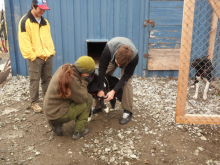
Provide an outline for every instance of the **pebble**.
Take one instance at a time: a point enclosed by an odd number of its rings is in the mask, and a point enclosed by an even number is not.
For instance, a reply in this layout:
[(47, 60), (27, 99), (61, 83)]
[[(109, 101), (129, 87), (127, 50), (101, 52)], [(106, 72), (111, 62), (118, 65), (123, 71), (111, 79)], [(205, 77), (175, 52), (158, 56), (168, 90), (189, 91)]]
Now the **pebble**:
[(36, 152), (35, 154), (36, 156), (40, 155), (40, 152)]
[(201, 138), (201, 140), (207, 141), (206, 137), (203, 136), (199, 138)]

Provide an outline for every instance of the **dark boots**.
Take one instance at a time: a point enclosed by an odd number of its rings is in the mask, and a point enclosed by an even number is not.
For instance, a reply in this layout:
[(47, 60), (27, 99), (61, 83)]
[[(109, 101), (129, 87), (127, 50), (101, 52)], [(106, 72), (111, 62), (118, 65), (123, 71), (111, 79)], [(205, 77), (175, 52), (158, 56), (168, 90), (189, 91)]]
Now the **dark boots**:
[(90, 129), (86, 127), (84, 131), (80, 132), (76, 132), (74, 131), (72, 138), (73, 140), (77, 140), (86, 135), (87, 133), (88, 135), (89, 130)]
[(92, 115), (93, 114), (94, 114), (98, 113), (102, 111), (102, 108), (98, 108), (100, 109), (93, 109)]
[(123, 115), (119, 123), (122, 125), (126, 124), (131, 120), (132, 116), (132, 112), (128, 111), (129, 110), (124, 110)]
[(53, 125), (52, 128), (53, 132), (57, 134), (58, 136), (62, 136), (63, 134), (62, 128), (62, 124), (56, 124), (58, 125)]

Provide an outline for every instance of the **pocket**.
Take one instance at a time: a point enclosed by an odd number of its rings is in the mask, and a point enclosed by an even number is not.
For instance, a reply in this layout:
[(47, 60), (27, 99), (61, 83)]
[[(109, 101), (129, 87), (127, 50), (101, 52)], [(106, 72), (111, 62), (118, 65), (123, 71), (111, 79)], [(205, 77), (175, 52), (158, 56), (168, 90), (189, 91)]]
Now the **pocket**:
[(40, 78), (40, 73), (36, 71), (31, 70), (33, 71), (29, 70), (29, 76), (30, 80), (39, 80)]
[(37, 57), (35, 61), (28, 60), (28, 64), (29, 76), (30, 80), (36, 80), (40, 79), (40, 66), (38, 62), (39, 61), (39, 57), (38, 59)]

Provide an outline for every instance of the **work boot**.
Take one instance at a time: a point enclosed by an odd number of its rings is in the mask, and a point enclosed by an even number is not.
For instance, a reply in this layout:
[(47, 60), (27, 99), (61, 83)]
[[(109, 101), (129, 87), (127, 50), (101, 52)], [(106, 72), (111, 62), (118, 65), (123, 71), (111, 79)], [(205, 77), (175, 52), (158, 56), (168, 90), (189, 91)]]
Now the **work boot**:
[(31, 102), (31, 107), (34, 111), (35, 113), (39, 113), (43, 112), (43, 109), (39, 106), (39, 102), (33, 102), (32, 104)]
[(63, 134), (62, 128), (62, 124), (57, 124), (59, 125), (53, 125), (52, 128), (53, 132), (57, 134), (58, 136), (62, 136)]
[(86, 127), (84, 131), (80, 132), (76, 132), (74, 131), (72, 138), (73, 140), (77, 140), (86, 135), (87, 133), (88, 135), (89, 130), (90, 129)]
[(92, 114), (94, 114), (98, 113), (102, 111), (102, 108), (98, 108), (100, 109), (93, 109)]
[(126, 124), (131, 120), (132, 116), (132, 112), (128, 111), (129, 110), (124, 110), (123, 115), (119, 123), (122, 125)]

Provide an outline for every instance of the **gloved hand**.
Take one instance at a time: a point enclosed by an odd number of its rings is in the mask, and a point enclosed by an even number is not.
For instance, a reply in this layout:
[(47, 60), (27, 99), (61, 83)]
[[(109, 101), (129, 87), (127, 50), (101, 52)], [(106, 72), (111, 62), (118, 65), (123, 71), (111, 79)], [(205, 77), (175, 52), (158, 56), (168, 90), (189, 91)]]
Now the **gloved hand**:
[(86, 76), (82, 79), (88, 82), (89, 84), (92, 80), (92, 78), (91, 74), (88, 76)]

